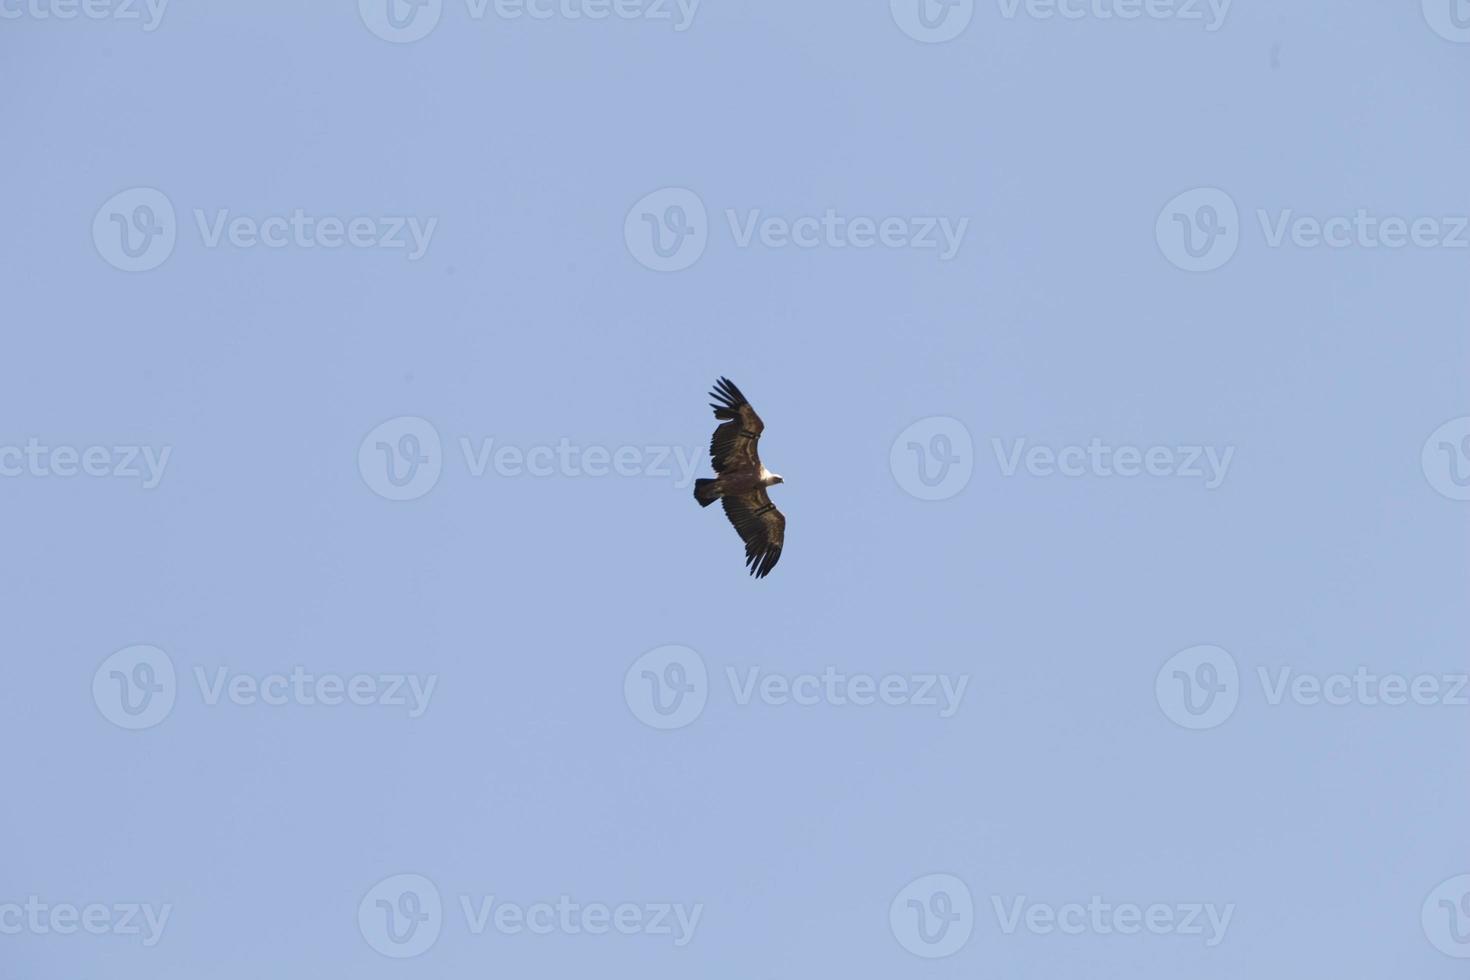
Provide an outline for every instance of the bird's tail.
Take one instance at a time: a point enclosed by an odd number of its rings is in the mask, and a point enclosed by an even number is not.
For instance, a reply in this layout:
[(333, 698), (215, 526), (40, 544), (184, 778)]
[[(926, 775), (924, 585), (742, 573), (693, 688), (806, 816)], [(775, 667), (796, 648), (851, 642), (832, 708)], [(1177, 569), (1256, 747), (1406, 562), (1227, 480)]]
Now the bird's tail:
[(721, 490), (718, 485), (719, 481), (715, 479), (696, 479), (694, 486), (694, 497), (702, 507), (706, 507), (721, 498)]

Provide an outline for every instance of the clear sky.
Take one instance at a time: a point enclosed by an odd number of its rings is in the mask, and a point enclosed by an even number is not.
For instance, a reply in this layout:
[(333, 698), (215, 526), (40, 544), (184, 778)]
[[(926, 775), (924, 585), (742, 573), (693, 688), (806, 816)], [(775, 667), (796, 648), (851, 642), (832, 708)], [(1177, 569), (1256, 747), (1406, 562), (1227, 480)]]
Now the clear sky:
[[(699, 3), (585, 0), (185, 4), (0, 0), (1, 172), (0, 513), (4, 513), (0, 975), (19, 978), (476, 977), (1454, 977), (1470, 951), (1470, 786), (1465, 779), (1470, 421), (1466, 228), (1470, 12), (1445, 4), (1025, 2)], [(713, 424), (705, 392), (721, 374), (740, 384), (768, 425), (761, 446), (789, 532), (780, 565), (756, 582), (723, 515), (690, 499)]]

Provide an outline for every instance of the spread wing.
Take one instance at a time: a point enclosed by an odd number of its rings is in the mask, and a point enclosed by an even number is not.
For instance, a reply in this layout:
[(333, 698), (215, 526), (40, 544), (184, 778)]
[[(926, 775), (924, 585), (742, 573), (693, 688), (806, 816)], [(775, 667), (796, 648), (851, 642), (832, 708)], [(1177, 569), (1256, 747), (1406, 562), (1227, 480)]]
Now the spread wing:
[(746, 563), (752, 575), (758, 578), (765, 577), (778, 562), (783, 548), (786, 519), (771, 501), (765, 489), (759, 487), (744, 494), (722, 497), (722, 503), (727, 516), (746, 545)]
[(724, 420), (716, 429), (711, 440), (710, 451), (713, 470), (721, 474), (727, 469), (760, 469), (757, 444), (764, 427), (763, 423), (737, 387), (723, 376), (710, 394), (717, 402), (710, 404), (717, 419)]

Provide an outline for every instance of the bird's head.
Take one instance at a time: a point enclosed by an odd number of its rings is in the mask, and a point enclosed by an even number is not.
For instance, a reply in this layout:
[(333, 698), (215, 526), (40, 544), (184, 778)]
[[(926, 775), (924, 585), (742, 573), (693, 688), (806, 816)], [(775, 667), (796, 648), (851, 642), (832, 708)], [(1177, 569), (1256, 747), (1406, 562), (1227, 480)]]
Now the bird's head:
[(770, 480), (771, 485), (774, 485), (784, 483), (784, 478), (778, 474), (771, 474)]

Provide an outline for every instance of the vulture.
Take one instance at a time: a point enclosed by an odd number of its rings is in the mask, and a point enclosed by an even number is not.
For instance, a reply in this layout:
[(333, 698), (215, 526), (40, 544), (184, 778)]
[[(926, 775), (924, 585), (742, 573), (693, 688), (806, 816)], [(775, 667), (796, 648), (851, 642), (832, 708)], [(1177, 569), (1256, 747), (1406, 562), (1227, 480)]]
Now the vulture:
[(729, 520), (745, 544), (746, 563), (751, 575), (762, 579), (773, 569), (781, 556), (786, 519), (768, 497), (767, 488), (784, 482), (782, 477), (767, 470), (759, 458), (757, 445), (765, 425), (738, 388), (726, 378), (721, 376), (710, 395), (716, 401), (710, 405), (720, 423), (712, 437), (710, 447), (711, 462), (717, 478), (695, 480), (694, 497), (703, 508), (720, 499)]

